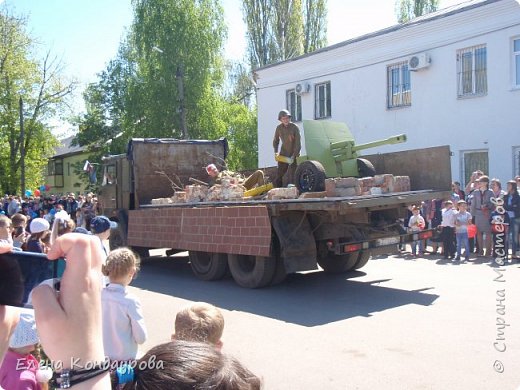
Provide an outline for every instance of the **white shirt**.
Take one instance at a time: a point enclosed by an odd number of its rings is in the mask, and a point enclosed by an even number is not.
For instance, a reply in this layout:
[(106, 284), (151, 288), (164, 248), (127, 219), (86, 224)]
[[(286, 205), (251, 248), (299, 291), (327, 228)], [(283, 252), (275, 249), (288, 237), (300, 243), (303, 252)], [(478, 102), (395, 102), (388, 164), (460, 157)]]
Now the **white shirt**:
[(451, 227), (455, 228), (455, 222), (456, 214), (455, 209), (451, 208), (449, 209), (443, 209), (442, 212), (442, 220), (441, 225), (444, 226)]
[(138, 344), (144, 343), (147, 338), (147, 331), (145, 325), (140, 303), (136, 297), (128, 293), (125, 286), (111, 283), (103, 289), (101, 297), (102, 307), (103, 339), (105, 355), (114, 360), (124, 360), (135, 359), (138, 351)]

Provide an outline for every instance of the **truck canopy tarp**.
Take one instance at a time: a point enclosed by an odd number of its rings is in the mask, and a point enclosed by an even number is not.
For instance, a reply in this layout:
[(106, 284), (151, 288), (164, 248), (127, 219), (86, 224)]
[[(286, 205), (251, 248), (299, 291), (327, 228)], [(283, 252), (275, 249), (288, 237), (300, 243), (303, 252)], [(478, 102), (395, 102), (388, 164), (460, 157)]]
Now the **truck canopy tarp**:
[(133, 154), (132, 152), (134, 143), (147, 143), (170, 144), (208, 144), (212, 145), (219, 144), (223, 144), (224, 148), (224, 160), (227, 156), (229, 148), (228, 143), (226, 138), (223, 137), (217, 140), (180, 140), (176, 139), (156, 138), (134, 138), (129, 141), (127, 151), (127, 156), (130, 161)]
[(209, 178), (204, 167), (212, 163), (220, 167), (224, 166), (228, 150), (228, 144), (225, 138), (216, 140), (187, 140), (165, 139), (132, 139), (129, 143), (127, 155), (132, 167), (136, 205), (150, 204), (152, 199), (169, 197), (173, 196), (174, 190), (184, 190), (184, 186), (190, 184), (189, 177), (207, 182)]

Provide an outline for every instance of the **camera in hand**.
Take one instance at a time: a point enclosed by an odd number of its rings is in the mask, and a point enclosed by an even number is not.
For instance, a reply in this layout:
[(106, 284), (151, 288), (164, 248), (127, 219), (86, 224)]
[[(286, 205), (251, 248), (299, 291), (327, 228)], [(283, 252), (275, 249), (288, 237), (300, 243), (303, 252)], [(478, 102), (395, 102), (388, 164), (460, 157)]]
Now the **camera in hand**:
[(56, 261), (48, 261), (46, 254), (30, 252), (15, 251), (7, 253), (0, 254), (0, 305), (23, 306), (27, 302), (29, 295), (33, 288), (43, 281), (57, 277), (57, 267), (53, 266)]

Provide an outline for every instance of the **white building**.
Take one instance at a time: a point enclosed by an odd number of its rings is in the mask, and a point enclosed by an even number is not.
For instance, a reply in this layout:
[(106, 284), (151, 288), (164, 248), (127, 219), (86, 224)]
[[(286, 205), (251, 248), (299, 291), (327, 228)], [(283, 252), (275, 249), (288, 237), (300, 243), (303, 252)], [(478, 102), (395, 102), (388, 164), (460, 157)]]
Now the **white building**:
[(347, 123), (358, 144), (405, 132), (408, 138), (407, 143), (366, 150), (366, 154), (410, 149), (449, 144), (452, 152), (452, 178), (464, 184), (472, 171), (478, 168), (504, 182), (520, 174), (520, 3), (514, 0), (475, 0), (441, 10), (411, 21), (324, 48), (312, 53), (256, 70), (258, 111), (259, 166), (269, 166), (274, 164), (272, 140), (279, 110), (287, 107), (302, 131), (302, 119), (334, 120)]

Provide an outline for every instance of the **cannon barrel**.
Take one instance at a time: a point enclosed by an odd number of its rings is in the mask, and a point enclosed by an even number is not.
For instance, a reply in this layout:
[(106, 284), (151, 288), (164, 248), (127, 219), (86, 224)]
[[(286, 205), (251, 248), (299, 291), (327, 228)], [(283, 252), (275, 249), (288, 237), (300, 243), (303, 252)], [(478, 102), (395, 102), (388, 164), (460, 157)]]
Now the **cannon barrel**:
[(356, 145), (353, 140), (349, 140), (332, 143), (330, 144), (331, 150), (337, 150), (347, 148), (351, 148), (352, 152), (384, 145), (394, 144), (406, 142), (407, 138), (405, 134), (401, 134), (384, 139)]
[(405, 134), (399, 134), (401, 135), (396, 135), (388, 138), (376, 141), (366, 143), (362, 144), (356, 145), (353, 147), (353, 151), (357, 151), (361, 150), (380, 146), (385, 145), (396, 144), (406, 142), (407, 138)]

